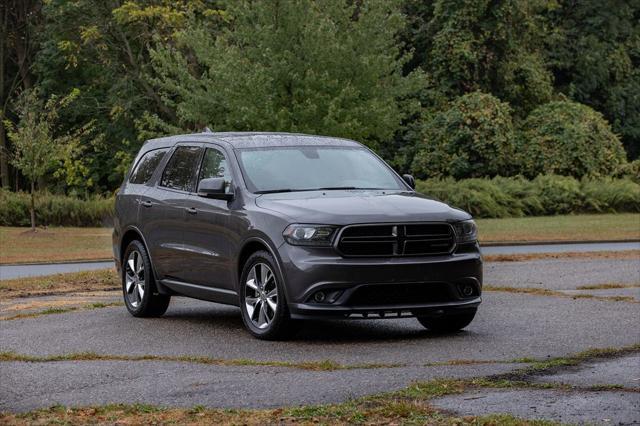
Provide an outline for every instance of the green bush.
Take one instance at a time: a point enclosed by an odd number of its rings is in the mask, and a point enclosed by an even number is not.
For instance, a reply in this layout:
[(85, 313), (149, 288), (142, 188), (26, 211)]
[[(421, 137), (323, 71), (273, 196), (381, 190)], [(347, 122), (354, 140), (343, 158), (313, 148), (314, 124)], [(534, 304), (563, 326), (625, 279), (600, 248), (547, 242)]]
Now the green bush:
[[(77, 198), (46, 193), (38, 193), (36, 197), (36, 225), (41, 226), (111, 226), (113, 218), (114, 202), (113, 198), (106, 198), (96, 197), (85, 201)], [(0, 226), (30, 226), (29, 212), (30, 200), (30, 195), (22, 192), (16, 193), (0, 189)]]
[(457, 179), (495, 175), (509, 173), (513, 166), (513, 158), (515, 153), (513, 127), (510, 106), (491, 95), (480, 92), (473, 92), (460, 97), (453, 101), (446, 110), (435, 113), (425, 122), (421, 142), (419, 142), (413, 164), (413, 171), (419, 178), (450, 176)]
[(626, 177), (636, 182), (636, 183), (640, 183), (640, 158), (626, 164), (621, 168), (619, 173), (619, 177)]
[(417, 191), (469, 212), (476, 217), (485, 218), (514, 217), (581, 213), (618, 212), (640, 212), (640, 185), (628, 178), (619, 179), (605, 178), (585, 178), (580, 180), (570, 177), (551, 175), (542, 175), (532, 180), (527, 180), (521, 177), (484, 179), (467, 179), (457, 181), (451, 178), (422, 180), (417, 182)]
[(586, 105), (569, 101), (558, 101), (545, 104), (532, 111), (522, 125), (519, 140), (519, 148), (521, 173), (533, 178), (539, 174), (555, 174), (580, 178), (586, 176), (610, 176), (619, 172), (626, 162), (626, 154), (620, 141), (602, 115)]

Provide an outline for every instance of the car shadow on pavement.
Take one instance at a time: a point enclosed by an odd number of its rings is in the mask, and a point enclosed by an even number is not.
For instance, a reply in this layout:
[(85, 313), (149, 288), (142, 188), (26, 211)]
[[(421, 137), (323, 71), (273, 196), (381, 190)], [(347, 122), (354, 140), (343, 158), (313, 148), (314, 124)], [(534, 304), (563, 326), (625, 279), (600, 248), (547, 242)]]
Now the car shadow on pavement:
[[(423, 328), (415, 318), (397, 319), (343, 320), (317, 320), (297, 321), (287, 342), (310, 343), (318, 342), (329, 343), (346, 343), (412, 340), (465, 338), (475, 334), (471, 331), (463, 330), (459, 332), (447, 334), (440, 334), (431, 332)], [(225, 333), (232, 333), (250, 338), (244, 328), (238, 308), (224, 305), (206, 303), (198, 306), (176, 306), (168, 310), (163, 319), (169, 321), (202, 327), (203, 332), (207, 329), (216, 329)]]

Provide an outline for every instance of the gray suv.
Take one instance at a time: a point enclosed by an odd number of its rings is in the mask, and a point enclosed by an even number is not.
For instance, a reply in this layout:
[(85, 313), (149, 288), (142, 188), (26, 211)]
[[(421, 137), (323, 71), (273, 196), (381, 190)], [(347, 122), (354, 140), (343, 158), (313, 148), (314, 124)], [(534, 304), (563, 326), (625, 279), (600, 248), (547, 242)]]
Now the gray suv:
[(135, 317), (158, 316), (165, 312), (172, 296), (184, 296), (238, 306), (247, 330), (257, 338), (272, 339), (284, 337), (297, 319), (399, 318), (411, 315), (432, 332), (453, 332), (470, 324), (481, 301), (482, 263), (475, 224), (467, 213), (416, 193), (411, 175), (398, 176), (381, 158), (359, 143), (349, 140), (300, 134), (272, 133), (206, 133), (151, 139), (144, 144), (117, 195), (113, 247), (115, 261), (122, 278), (124, 298), (128, 311)]

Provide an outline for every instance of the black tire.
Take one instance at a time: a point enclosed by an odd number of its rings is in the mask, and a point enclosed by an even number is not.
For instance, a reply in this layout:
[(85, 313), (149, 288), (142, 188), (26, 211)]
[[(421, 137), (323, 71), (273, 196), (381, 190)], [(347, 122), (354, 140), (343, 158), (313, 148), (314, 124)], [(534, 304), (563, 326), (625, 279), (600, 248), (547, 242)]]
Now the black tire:
[[(246, 328), (254, 337), (265, 340), (280, 340), (289, 337), (292, 333), (294, 324), (290, 317), (285, 294), (283, 279), (279, 272), (277, 265), (271, 254), (265, 251), (257, 251), (250, 256), (244, 264), (240, 278), (239, 304), (241, 311), (243, 321)], [(271, 280), (262, 288), (263, 296), (267, 296), (267, 288), (272, 289), (277, 288), (277, 303), (275, 311), (270, 308), (265, 298), (260, 301), (260, 297), (257, 290), (253, 290), (246, 284), (254, 267), (260, 268), (260, 265), (267, 265), (272, 273), (275, 284)], [(259, 319), (261, 312), (256, 313), (258, 306), (262, 307), (264, 304), (265, 310), (265, 319), (271, 318), (270, 321), (264, 323), (262, 329), (256, 322), (256, 314)], [(253, 307), (253, 314), (249, 313), (249, 309), (246, 299), (248, 290), (254, 292), (248, 296), (258, 301)], [(273, 316), (269, 317), (270, 312)]]
[(438, 317), (417, 317), (418, 321), (427, 329), (435, 333), (452, 333), (461, 330), (470, 324), (476, 315), (477, 309), (476, 309), (466, 311), (463, 313), (449, 315)]
[[(122, 284), (124, 301), (128, 311), (135, 317), (157, 317), (163, 315), (166, 311), (169, 305), (171, 296), (159, 294), (155, 284), (155, 280), (150, 260), (146, 249), (140, 241), (134, 239), (127, 247), (124, 253), (122, 265)], [(143, 274), (132, 274), (132, 270), (129, 264), (129, 260), (132, 254), (135, 265), (135, 259), (139, 259), (142, 263), (140, 271)], [(135, 276), (139, 280), (127, 287), (128, 277)], [(141, 298), (138, 289), (142, 281), (143, 293)]]

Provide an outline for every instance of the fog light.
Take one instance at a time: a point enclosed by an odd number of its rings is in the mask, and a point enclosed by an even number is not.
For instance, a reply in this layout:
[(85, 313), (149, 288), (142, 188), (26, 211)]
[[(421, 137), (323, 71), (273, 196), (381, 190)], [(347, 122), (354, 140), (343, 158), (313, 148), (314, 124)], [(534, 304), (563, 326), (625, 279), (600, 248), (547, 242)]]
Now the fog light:
[(319, 303), (323, 302), (324, 301), (326, 297), (324, 292), (320, 291), (318, 292), (316, 292), (314, 296), (314, 300)]
[(467, 296), (471, 296), (474, 292), (474, 288), (470, 285), (465, 285), (462, 290), (463, 295), (469, 297)]

